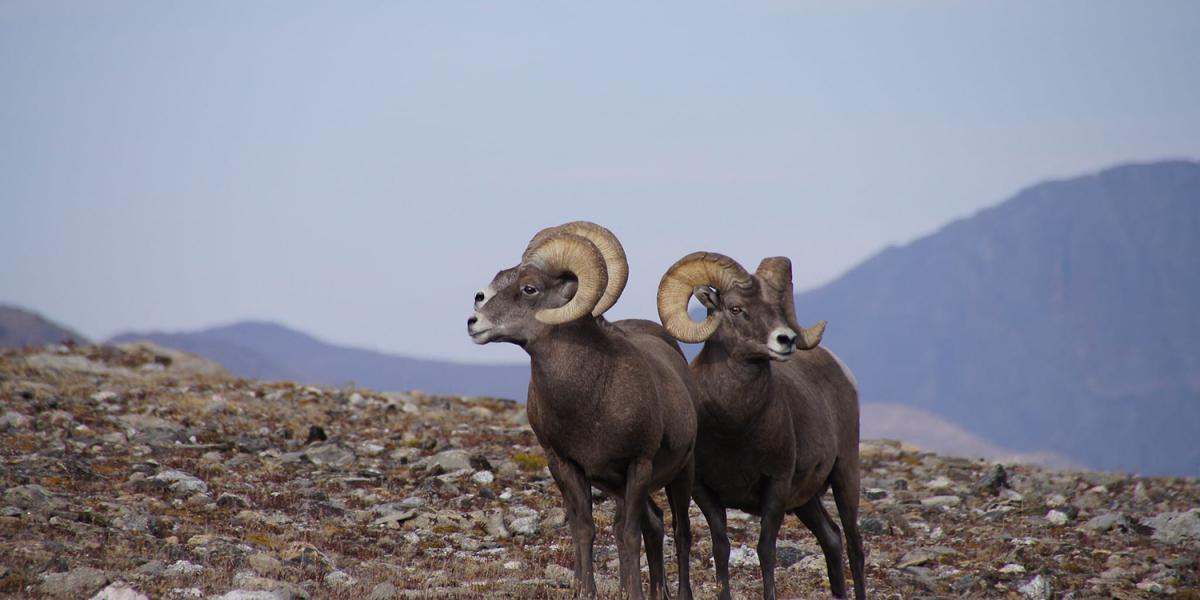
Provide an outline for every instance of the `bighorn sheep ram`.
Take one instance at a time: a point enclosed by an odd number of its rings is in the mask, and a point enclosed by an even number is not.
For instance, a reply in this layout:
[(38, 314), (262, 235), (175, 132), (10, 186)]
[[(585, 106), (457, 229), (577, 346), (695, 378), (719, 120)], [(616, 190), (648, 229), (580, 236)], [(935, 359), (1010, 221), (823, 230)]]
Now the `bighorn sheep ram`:
[(609, 324), (601, 315), (617, 301), (627, 279), (628, 268), (622, 246), (608, 230), (592, 223), (576, 222), (545, 230), (532, 239), (519, 265), (499, 272), (486, 289), (476, 294), (475, 311), (468, 321), (468, 332), (475, 343), (508, 342), (522, 347), (532, 358), (527, 410), (532, 429), (548, 456), (549, 468), (562, 494), (575, 548), (576, 595), (596, 596), (592, 551), (595, 533), (591, 489), (593, 484), (617, 500), (615, 534), (618, 545), (621, 587), (628, 598), (642, 598), (639, 535), (645, 537), (652, 598), (666, 596), (663, 554), (663, 513), (651, 500), (650, 493), (665, 486), (673, 516), (679, 575), (678, 598), (691, 599), (689, 576), (690, 528), (688, 513), (693, 478), (696, 419), (693, 397), (698, 393), (678, 343), (655, 322), (632, 319)]
[[(763, 580), (763, 598), (775, 599), (774, 567), (777, 535), (786, 511), (796, 515), (816, 536), (825, 556), (832, 593), (842, 599), (846, 593), (841, 532), (822, 504), (821, 496), (831, 487), (846, 536), (856, 599), (865, 598), (863, 549), (857, 523), (859, 487), (859, 414), (857, 386), (852, 374), (831, 351), (818, 347), (826, 323), (822, 322), (807, 331), (797, 324), (793, 299), (791, 262), (782, 257), (764, 259), (753, 276), (731, 258), (715, 253), (697, 252), (680, 259), (663, 275), (658, 292), (658, 311), (666, 330), (681, 341), (706, 344), (690, 365), (701, 393), (697, 407), (699, 426), (694, 497), (710, 526), (721, 599), (730, 599), (728, 562), (730, 548), (726, 532), (726, 508), (731, 507), (761, 516), (761, 530), (757, 548)], [(709, 313), (701, 323), (690, 319), (686, 305), (694, 294)]]

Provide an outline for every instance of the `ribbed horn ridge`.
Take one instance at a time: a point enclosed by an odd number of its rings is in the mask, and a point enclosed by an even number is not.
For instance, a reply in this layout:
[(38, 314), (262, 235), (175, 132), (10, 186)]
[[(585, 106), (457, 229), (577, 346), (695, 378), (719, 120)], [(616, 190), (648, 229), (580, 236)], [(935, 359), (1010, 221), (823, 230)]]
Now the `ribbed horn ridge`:
[(573, 273), (578, 281), (577, 293), (567, 304), (558, 308), (539, 310), (535, 316), (541, 322), (554, 325), (573, 321), (589, 314), (603, 295), (607, 285), (607, 274), (603, 257), (595, 245), (586, 238), (568, 233), (555, 232), (546, 237), (535, 247), (526, 252), (521, 264), (534, 265), (546, 272), (554, 274)]
[(682, 258), (669, 268), (663, 277), (658, 288), (657, 303), (660, 319), (668, 332), (679, 340), (690, 343), (703, 342), (715, 332), (720, 324), (720, 316), (716, 313), (710, 315), (702, 322), (694, 322), (687, 313), (687, 306), (696, 286), (709, 286), (723, 293), (734, 287), (744, 287), (752, 285), (752, 279), (742, 266), (732, 259), (721, 254), (708, 252), (695, 252)]
[(592, 315), (598, 317), (603, 314), (615, 304), (621, 295), (628, 280), (629, 271), (627, 258), (623, 247), (615, 235), (605, 227), (589, 221), (575, 221), (542, 230), (533, 237), (526, 251), (526, 255), (547, 237), (557, 232), (564, 232), (584, 237), (593, 243), (603, 256), (607, 272), (608, 283), (603, 296), (592, 310)]
[(820, 342), (827, 323), (823, 320), (818, 322), (813, 328), (807, 329), (800, 326), (796, 318), (795, 311), (791, 261), (785, 257), (773, 257), (762, 260), (755, 273), (774, 293), (778, 294), (778, 300), (783, 306), (788, 326), (798, 333), (797, 345), (798, 349), (808, 350), (816, 347)]

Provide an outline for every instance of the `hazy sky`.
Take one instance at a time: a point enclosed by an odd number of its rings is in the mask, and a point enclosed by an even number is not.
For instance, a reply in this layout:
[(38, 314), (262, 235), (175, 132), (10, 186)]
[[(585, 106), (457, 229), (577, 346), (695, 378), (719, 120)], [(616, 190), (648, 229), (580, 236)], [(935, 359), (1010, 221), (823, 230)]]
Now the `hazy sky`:
[(799, 290), (826, 282), (885, 246), (914, 239), (1043, 179), (1091, 172), (1118, 162), (1200, 157), (1200, 2), (723, 2), (719, 3), (405, 2), (0, 2), (0, 301), (30, 307), (98, 339), (126, 329), (189, 329), (247, 318), (276, 320), (330, 340), (395, 352), (486, 362), (520, 359), (517, 348), (474, 347), (464, 333), (473, 295), (498, 269), (514, 264), (529, 237), (541, 227), (583, 217), (605, 224), (619, 235), (631, 259), (631, 282), (610, 317), (654, 317), (654, 289), (665, 268), (685, 253), (705, 248), (730, 254), (751, 268), (765, 255), (791, 255)]

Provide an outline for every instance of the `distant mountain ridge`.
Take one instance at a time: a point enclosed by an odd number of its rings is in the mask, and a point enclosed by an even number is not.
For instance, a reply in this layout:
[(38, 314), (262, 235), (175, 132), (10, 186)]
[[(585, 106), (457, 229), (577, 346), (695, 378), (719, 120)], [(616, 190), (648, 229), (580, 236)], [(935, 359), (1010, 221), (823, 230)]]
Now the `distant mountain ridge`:
[(9, 305), (0, 305), (0, 347), (13, 347), (36, 346), (63, 342), (69, 340), (82, 343), (87, 341), (85, 337), (70, 329), (46, 318), (35, 312)]
[(521, 400), (525, 399), (529, 371), (526, 365), (482, 365), (406, 357), (368, 350), (338, 346), (275, 323), (248, 321), (192, 332), (165, 333), (161, 332), (124, 333), (109, 339), (110, 344), (143, 340), (197, 354), (218, 362), (239, 377), (274, 380), (288, 380), (333, 386), (350, 384), (384, 391), (402, 391), (416, 389), (445, 394), (501, 397)]
[(896, 402), (936, 413), (1017, 452), (1050, 448), (1095, 468), (1130, 470), (1151, 474), (1200, 474), (1200, 309), (1200, 163), (1175, 161), (1111, 168), (1098, 174), (1035, 185), (1002, 203), (902, 247), (889, 247), (829, 284), (797, 296), (797, 313), (804, 323), (826, 318), (831, 322), (825, 340), (856, 372), (866, 402)]

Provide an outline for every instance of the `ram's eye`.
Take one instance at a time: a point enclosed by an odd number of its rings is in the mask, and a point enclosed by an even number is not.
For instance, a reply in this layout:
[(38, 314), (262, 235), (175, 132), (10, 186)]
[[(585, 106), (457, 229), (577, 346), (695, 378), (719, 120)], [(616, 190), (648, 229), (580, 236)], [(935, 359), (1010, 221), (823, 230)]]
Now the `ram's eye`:
[(730, 312), (735, 315), (742, 314), (743, 312), (743, 308), (739, 306), (734, 306), (730, 308)]
[(532, 295), (536, 294), (538, 290), (532, 286), (527, 285), (522, 288), (523, 293), (527, 295)]
[(478, 303), (482, 302), (485, 298), (485, 296), (483, 292), (477, 292), (477, 293), (474, 298), (475, 303)]

